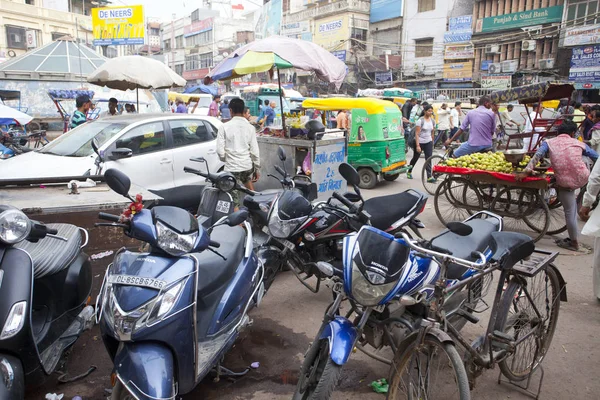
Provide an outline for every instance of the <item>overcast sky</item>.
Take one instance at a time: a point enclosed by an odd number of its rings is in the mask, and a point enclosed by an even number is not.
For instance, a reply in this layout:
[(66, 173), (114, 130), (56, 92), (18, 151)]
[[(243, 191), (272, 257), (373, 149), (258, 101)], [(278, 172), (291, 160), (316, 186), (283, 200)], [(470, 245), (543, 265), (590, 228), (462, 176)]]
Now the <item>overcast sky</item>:
[[(165, 21), (171, 21), (172, 14), (176, 14), (176, 19), (189, 14), (201, 6), (202, 2), (198, 0), (111, 0), (113, 6), (126, 5), (143, 5), (146, 18), (159, 18)], [(229, 3), (234, 4), (243, 4), (246, 10), (251, 10), (259, 7), (263, 0), (231, 0), (231, 2), (224, 0), (215, 0), (215, 3), (222, 3), (224, 7), (228, 7)]]

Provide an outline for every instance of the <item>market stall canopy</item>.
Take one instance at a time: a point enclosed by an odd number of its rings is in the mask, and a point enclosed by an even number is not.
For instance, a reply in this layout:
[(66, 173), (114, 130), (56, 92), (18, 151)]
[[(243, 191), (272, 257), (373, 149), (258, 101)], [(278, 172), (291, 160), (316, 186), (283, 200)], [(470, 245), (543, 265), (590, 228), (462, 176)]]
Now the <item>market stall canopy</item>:
[(21, 125), (27, 125), (34, 118), (17, 110), (13, 108), (0, 104), (0, 124), (11, 124), (17, 121)]
[(96, 85), (108, 87), (112, 89), (124, 90), (133, 89), (165, 89), (175, 87), (182, 87), (186, 85), (186, 80), (172, 70), (163, 63), (154, 59), (140, 56), (124, 56), (110, 59), (99, 68), (92, 72), (87, 79), (88, 82)]
[(544, 82), (540, 83), (512, 88), (510, 89), (492, 92), (490, 95), (492, 102), (497, 103), (504, 103), (517, 101), (521, 104), (527, 104), (536, 103), (540, 101), (555, 100), (563, 98), (569, 98), (575, 89), (573, 85), (571, 84), (559, 82)]
[(305, 109), (315, 109), (327, 111), (349, 110), (356, 109), (364, 109), (369, 114), (385, 114), (388, 107), (397, 110), (399, 109), (393, 102), (374, 98), (353, 98), (334, 97), (330, 98), (313, 98), (304, 100), (301, 106)]
[(197, 85), (186, 88), (183, 93), (188, 94), (209, 94), (215, 97), (218, 93), (218, 88), (214, 86), (210, 85), (206, 85), (200, 84), (201, 85)]
[(282, 69), (295, 68), (301, 70), (314, 72), (318, 78), (324, 81), (334, 83), (339, 89), (347, 73), (346, 64), (317, 44), (302, 40), (279, 36), (271, 36), (265, 39), (252, 42), (237, 49), (210, 71), (208, 76), (214, 80), (226, 80), (240, 77), (248, 74), (268, 71), (273, 68)]
[(56, 75), (57, 74), (80, 76), (87, 76), (100, 66), (106, 62), (107, 58), (103, 57), (84, 45), (78, 44), (69, 37), (63, 37), (63, 38), (28, 52), (20, 56), (0, 64), (0, 78), (5, 79), (10, 79), (11, 77), (18, 76), (22, 79), (42, 79), (44, 73)]

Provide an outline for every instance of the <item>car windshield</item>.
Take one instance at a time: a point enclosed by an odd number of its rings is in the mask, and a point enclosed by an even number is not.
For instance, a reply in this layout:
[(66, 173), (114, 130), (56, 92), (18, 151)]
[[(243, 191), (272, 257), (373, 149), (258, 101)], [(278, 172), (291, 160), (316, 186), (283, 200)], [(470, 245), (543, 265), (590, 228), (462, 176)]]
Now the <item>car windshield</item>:
[(77, 157), (84, 157), (92, 155), (94, 152), (91, 143), (92, 139), (96, 138), (98, 147), (100, 147), (128, 125), (124, 123), (116, 123), (96, 121), (84, 124), (67, 132), (43, 147), (40, 151), (42, 153), (64, 156)]

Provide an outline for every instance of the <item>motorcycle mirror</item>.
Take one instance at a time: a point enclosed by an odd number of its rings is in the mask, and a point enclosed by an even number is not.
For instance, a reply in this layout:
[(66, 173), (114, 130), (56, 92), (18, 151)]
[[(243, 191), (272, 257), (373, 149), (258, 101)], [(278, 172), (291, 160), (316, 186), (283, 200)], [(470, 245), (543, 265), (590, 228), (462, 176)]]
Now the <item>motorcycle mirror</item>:
[(460, 222), (449, 222), (447, 225), (448, 230), (460, 236), (466, 236), (470, 235), (473, 231), (472, 227), (464, 223)]
[(109, 187), (115, 192), (129, 198), (129, 192), (131, 185), (130, 178), (122, 172), (116, 169), (112, 168), (107, 170), (104, 174), (105, 180)]
[(358, 186), (360, 183), (360, 178), (358, 173), (354, 167), (347, 163), (342, 163), (339, 167), (339, 172), (342, 176), (348, 183), (354, 187)]
[(285, 161), (287, 157), (285, 151), (282, 146), (279, 146), (278, 149), (278, 156), (281, 161)]
[(102, 162), (102, 158), (100, 154), (98, 145), (97, 141), (98, 140), (94, 137), (91, 142), (91, 146), (93, 150), (97, 155)]
[(248, 211), (244, 209), (235, 212), (229, 215), (226, 220), (225, 223), (231, 227), (236, 226), (244, 222), (248, 217)]

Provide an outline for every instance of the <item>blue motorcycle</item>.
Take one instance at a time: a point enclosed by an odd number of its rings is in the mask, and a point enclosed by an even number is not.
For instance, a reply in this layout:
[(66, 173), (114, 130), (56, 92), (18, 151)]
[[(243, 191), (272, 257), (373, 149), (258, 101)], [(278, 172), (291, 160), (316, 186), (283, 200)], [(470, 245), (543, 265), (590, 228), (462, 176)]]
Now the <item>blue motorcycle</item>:
[[(211, 371), (216, 371), (217, 375), (239, 375), (221, 366), (224, 355), (233, 344), (240, 331), (251, 322), (247, 314), (250, 308), (259, 304), (264, 293), (264, 269), (252, 249), (252, 232), (246, 220), (248, 215), (245, 209), (224, 217), (207, 229), (203, 228), (189, 212), (179, 208), (167, 206), (157, 206), (150, 210), (134, 208), (135, 213), (129, 217), (100, 213), (99, 217), (112, 222), (97, 225), (123, 228), (126, 235), (149, 244), (149, 253), (137, 253), (123, 249), (117, 252), (113, 262), (107, 269), (97, 302), (97, 317), (104, 343), (114, 363), (111, 379), (113, 387), (111, 400), (138, 399), (173, 399), (178, 395), (190, 392)], [(130, 179), (118, 170), (110, 169), (105, 172), (106, 181), (113, 191), (129, 198)]]

